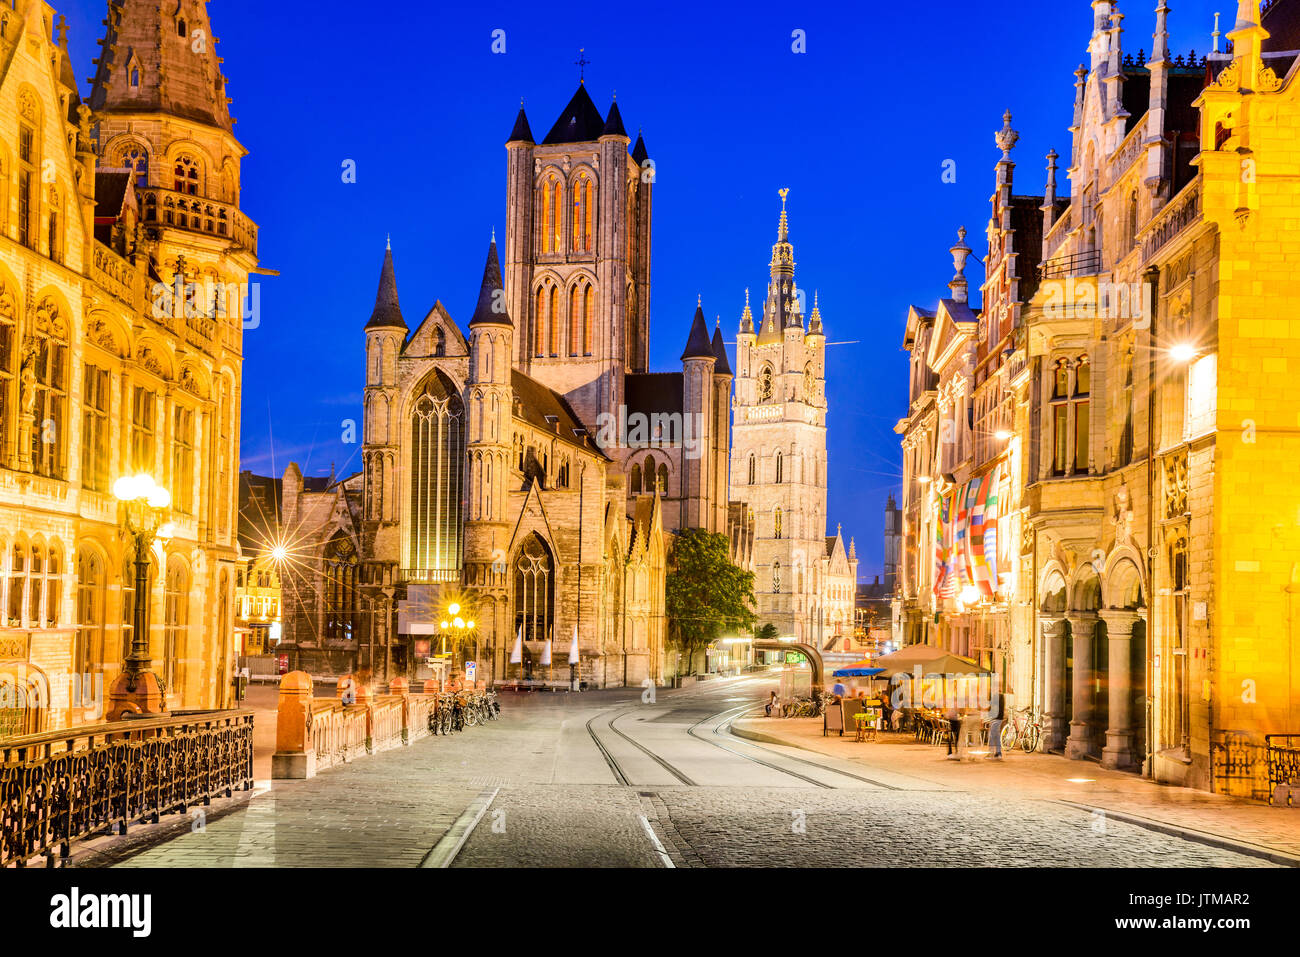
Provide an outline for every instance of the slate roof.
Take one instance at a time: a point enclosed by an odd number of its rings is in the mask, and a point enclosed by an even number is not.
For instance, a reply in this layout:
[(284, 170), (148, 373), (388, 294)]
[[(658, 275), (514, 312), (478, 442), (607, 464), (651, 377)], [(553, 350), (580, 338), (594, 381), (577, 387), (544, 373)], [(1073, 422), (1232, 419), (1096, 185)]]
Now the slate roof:
[(627, 135), (616, 100), (612, 103), (602, 131), (601, 135), (616, 135), (626, 137)]
[(634, 161), (640, 166), (645, 162), (649, 155), (642, 135), (639, 131), (637, 139), (631, 154)]
[(582, 83), (543, 141), (543, 145), (547, 145), (584, 142), (593, 142), (599, 138), (605, 126), (605, 120), (594, 104), (586, 90)]
[(512, 322), (506, 309), (504, 291), (496, 245), (494, 238), (490, 244), (484, 271), (479, 297), (469, 326), (489, 324), (512, 326)]
[(701, 306), (697, 305), (688, 339), (681, 359), (711, 357), (714, 356), (713, 348), (707, 331), (707, 327)]
[(722, 336), (720, 325), (715, 326), (715, 331), (712, 342), (712, 350), (717, 361), (714, 368), (714, 375), (734, 375), (733, 371), (728, 360), (726, 346)]
[(509, 136), (507, 142), (516, 141), (521, 141), (529, 143), (535, 142), (522, 104), (517, 115), (515, 123)]
[(604, 454), (593, 441), (586, 444), (574, 430), (586, 430), (585, 426), (563, 396), (548, 387), (517, 370), (512, 370), (512, 389), (519, 402), (513, 414), (543, 431), (554, 433), (556, 428), (546, 416), (554, 416), (558, 425), (558, 438), (567, 443), (598, 455)]
[(404, 331), (408, 328), (400, 310), (391, 249), (386, 250), (374, 309), (370, 318), (366, 324), (365, 329), (380, 328), (400, 328)]

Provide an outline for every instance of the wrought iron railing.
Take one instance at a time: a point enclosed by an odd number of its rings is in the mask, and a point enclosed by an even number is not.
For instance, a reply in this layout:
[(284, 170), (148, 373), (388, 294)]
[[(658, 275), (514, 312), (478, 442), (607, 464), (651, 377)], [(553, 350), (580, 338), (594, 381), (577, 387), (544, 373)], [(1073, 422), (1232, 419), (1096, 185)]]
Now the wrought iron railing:
[(1287, 790), (1287, 806), (1294, 806), (1294, 792), (1300, 789), (1300, 734), (1276, 734), (1265, 736), (1269, 777), (1269, 803), (1274, 804), (1279, 788), (1285, 786)]
[(1089, 276), (1099, 274), (1101, 267), (1101, 254), (1098, 249), (1083, 252), (1059, 256), (1041, 263), (1039, 267), (1040, 279), (1047, 280), (1065, 278), (1073, 276)]
[(50, 866), (69, 855), (72, 841), (102, 833), (125, 833), (132, 823), (157, 822), (161, 814), (186, 811), (190, 807), (252, 787), (253, 713), (245, 711), (175, 714), (159, 718), (131, 720), (0, 739), (0, 866), (23, 866), (34, 857), (44, 856)]
[(1264, 801), (1269, 797), (1267, 769), (1265, 757), (1266, 749), (1257, 736), (1245, 731), (1221, 730), (1214, 733), (1210, 746), (1211, 789), (1216, 793)]

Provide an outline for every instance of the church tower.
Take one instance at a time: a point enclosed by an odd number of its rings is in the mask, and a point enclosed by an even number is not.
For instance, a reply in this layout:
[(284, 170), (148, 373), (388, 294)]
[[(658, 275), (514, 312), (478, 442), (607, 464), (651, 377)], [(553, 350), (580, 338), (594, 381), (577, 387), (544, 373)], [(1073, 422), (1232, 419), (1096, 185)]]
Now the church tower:
[(366, 384), (364, 393), (365, 433), (363, 437), (362, 466), (364, 479), (363, 504), (363, 519), (368, 530), (398, 522), (397, 466), (400, 442), (396, 421), (400, 402), (397, 379), (397, 358), (409, 330), (400, 309), (391, 242), (384, 255), (374, 309), (365, 327), (366, 345)]
[(804, 293), (797, 288), (785, 205), (788, 190), (783, 190), (777, 242), (773, 247), (767, 296), (757, 330), (747, 298), (738, 333), (734, 417), (731, 457), (731, 500), (747, 502), (756, 515), (754, 554), (759, 623), (775, 623), (781, 635), (815, 642), (825, 633), (817, 576), (827, 549), (825, 536), (827, 503), (826, 456), (825, 339), (817, 297), (806, 327), (803, 313)]
[(650, 219), (654, 169), (639, 136), (633, 152), (616, 101), (603, 118), (582, 84), (543, 140), (536, 143), (522, 105), (507, 143), (507, 225), (504, 255), (504, 277), (509, 314), (516, 320), (515, 365), (562, 395), (593, 431), (602, 411), (616, 415), (624, 400), (624, 376), (648, 370), (650, 254)]
[[(122, 0), (108, 4), (106, 30), (89, 101), (96, 118), (99, 168), (132, 171), (140, 210), (140, 242), (152, 260), (152, 271), (170, 291), (181, 287), (185, 297), (172, 297), (170, 323), (183, 326), (187, 340), (204, 351), (224, 357), (228, 372), (211, 383), (211, 407), (196, 424), (200, 435), (210, 428), (215, 451), (207, 479), (216, 491), (202, 522), (219, 545), (233, 546), (243, 327), (256, 323), (257, 290), (249, 290), (249, 274), (257, 270), (257, 227), (240, 210), (240, 162), (247, 152), (235, 137), (216, 45), (204, 0)], [(172, 401), (157, 384), (145, 383), (151, 393), (163, 395), (151, 420), (172, 423)]]

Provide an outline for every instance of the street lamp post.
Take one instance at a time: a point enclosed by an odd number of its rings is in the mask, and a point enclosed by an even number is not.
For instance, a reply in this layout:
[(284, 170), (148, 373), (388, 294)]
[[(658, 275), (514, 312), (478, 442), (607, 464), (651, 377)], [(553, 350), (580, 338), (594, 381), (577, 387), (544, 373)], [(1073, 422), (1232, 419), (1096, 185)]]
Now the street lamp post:
[(165, 712), (165, 688), (162, 681), (150, 670), (148, 573), (151, 549), (156, 540), (168, 540), (171, 536), (171, 526), (168, 520), (171, 501), (171, 493), (156, 484), (152, 477), (144, 473), (120, 478), (113, 485), (113, 493), (119, 504), (119, 525), (125, 537), (131, 541), (134, 553), (135, 591), (132, 641), (121, 672), (109, 689), (109, 706), (106, 717), (111, 721), (118, 720), (125, 714), (160, 714)]
[(455, 651), (447, 653), (447, 637), (450, 632), (454, 637), (454, 648), (460, 648), (467, 638), (475, 634), (477, 626), (473, 619), (466, 619), (461, 616), (461, 606), (455, 602), (451, 602), (446, 609), (446, 617), (440, 621), (440, 630), (442, 638), (441, 651), (438, 657), (444, 659), (451, 658), (454, 666)]

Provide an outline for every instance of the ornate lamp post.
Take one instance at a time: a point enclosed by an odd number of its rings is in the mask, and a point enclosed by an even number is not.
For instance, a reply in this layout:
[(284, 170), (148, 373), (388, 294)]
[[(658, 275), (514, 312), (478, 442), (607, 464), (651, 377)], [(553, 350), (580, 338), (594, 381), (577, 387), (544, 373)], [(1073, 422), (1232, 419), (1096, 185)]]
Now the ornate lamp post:
[(121, 672), (109, 690), (108, 720), (119, 720), (125, 713), (160, 714), (165, 711), (165, 687), (150, 669), (148, 569), (153, 542), (171, 538), (171, 526), (168, 520), (171, 501), (171, 493), (156, 484), (151, 475), (141, 474), (119, 478), (114, 484), (113, 493), (119, 504), (119, 525), (123, 533), (134, 544), (135, 592), (132, 642)]
[(451, 602), (446, 609), (447, 615), (440, 623), (440, 630), (442, 635), (441, 652), (438, 657), (445, 659), (454, 657), (454, 653), (447, 653), (447, 637), (450, 632), (454, 637), (454, 647), (460, 647), (468, 638), (473, 635), (477, 626), (475, 620), (461, 617), (461, 606), (455, 602)]

